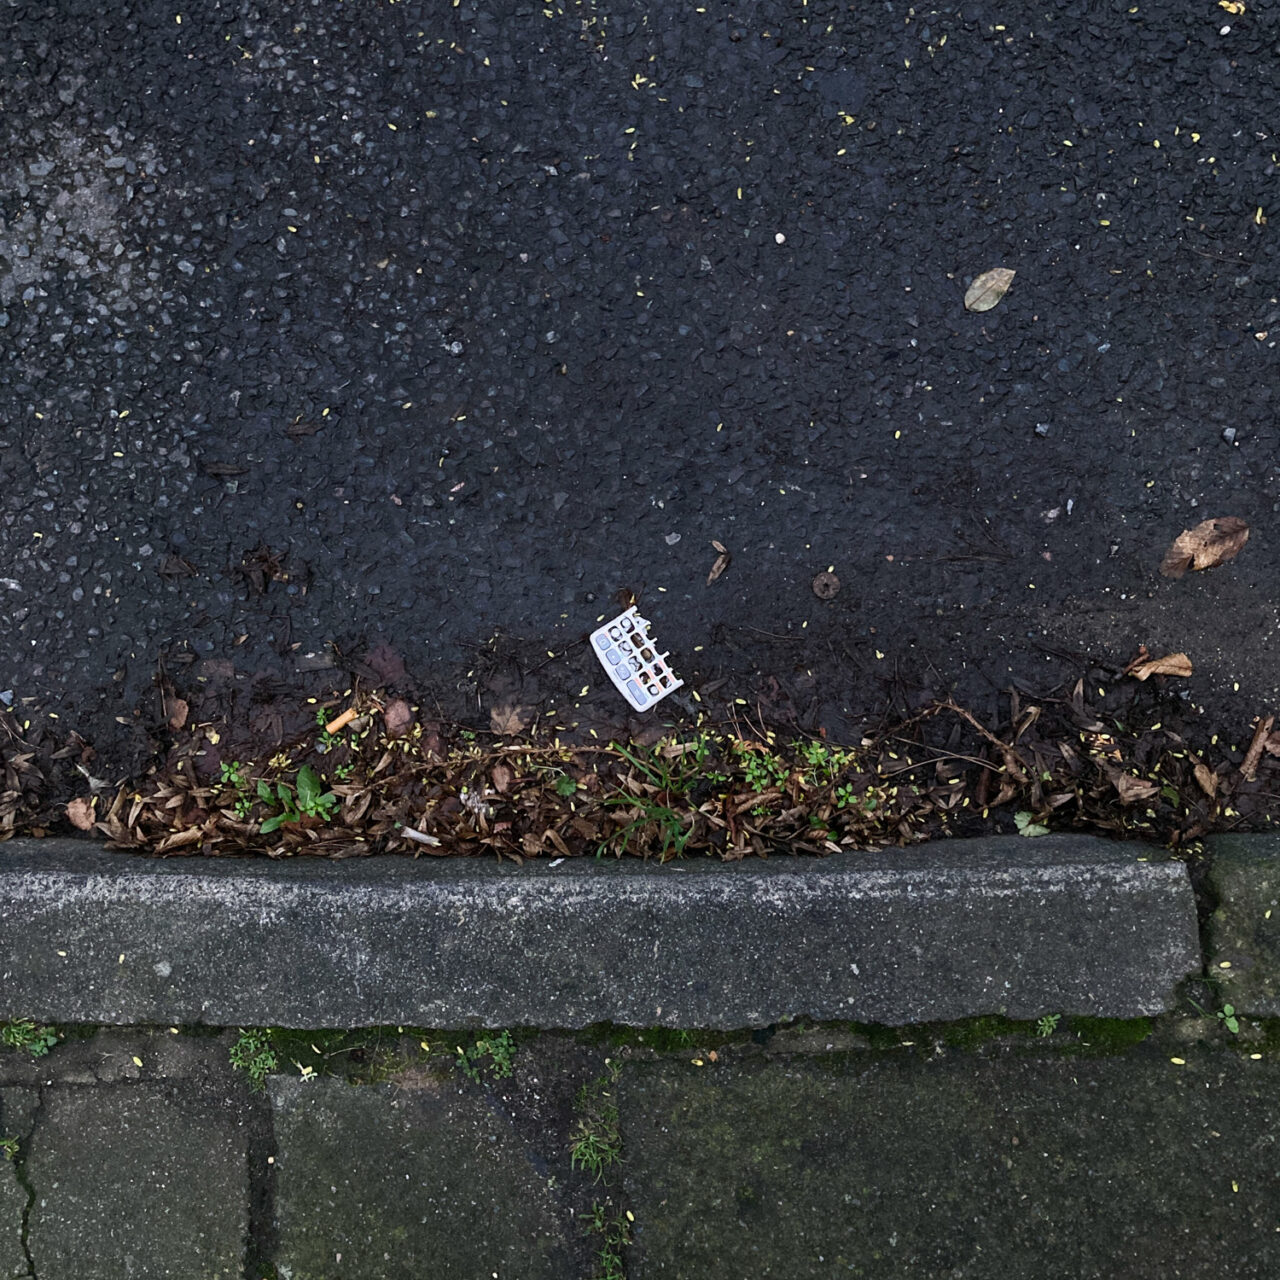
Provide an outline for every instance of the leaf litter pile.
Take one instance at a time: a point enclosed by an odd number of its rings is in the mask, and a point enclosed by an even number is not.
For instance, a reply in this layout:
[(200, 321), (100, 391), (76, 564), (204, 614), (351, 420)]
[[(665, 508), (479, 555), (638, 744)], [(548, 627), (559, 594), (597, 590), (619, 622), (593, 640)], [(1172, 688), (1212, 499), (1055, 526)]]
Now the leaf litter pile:
[[(75, 732), (63, 737), (0, 710), (0, 839), (78, 831), (105, 838), (111, 847), (167, 856), (246, 854), (343, 858), (385, 853), (525, 859), (579, 857), (746, 857), (906, 846), (926, 839), (1010, 831), (1029, 837), (1073, 830), (1144, 839), (1181, 851), (1208, 833), (1271, 827), (1280, 811), (1280, 733), (1271, 714), (1255, 716), (1244, 747), (1198, 734), (1193, 714), (1167, 682), (1192, 677), (1194, 665), (1184, 652), (1154, 656), (1144, 644), (1126, 665), (1091, 671), (1123, 691), (1122, 708), (1091, 705), (1083, 678), (1052, 695), (1032, 696), (1011, 687), (1002, 697), (1000, 722), (990, 723), (949, 699), (929, 701), (865, 729), (858, 742), (835, 743), (794, 723), (772, 723), (736, 698), (717, 713), (685, 703), (611, 741), (586, 731), (544, 726), (528, 706), (494, 705), (485, 730), (428, 718), (404, 699), (358, 688), (309, 705), (306, 732), (257, 734), (272, 745), (232, 753), (233, 724), (201, 719), (160, 670), (160, 731), (169, 749), (142, 777), (118, 786), (94, 775), (95, 749)], [(1168, 578), (1233, 560), (1250, 536), (1244, 520), (1222, 516), (1180, 534), (1160, 565)], [(814, 579), (814, 593), (829, 599), (840, 587), (830, 570)], [(725, 571), (730, 553), (716, 542), (709, 582)], [(265, 559), (247, 572), (276, 572)]]
[(1124, 721), (1090, 706), (1082, 679), (1059, 695), (1031, 700), (1011, 689), (1003, 722), (988, 724), (950, 700), (929, 703), (849, 744), (762, 724), (733, 706), (722, 720), (674, 712), (668, 724), (651, 723), (624, 741), (576, 741), (528, 727), (534, 715), (525, 708), (496, 708), (486, 731), (427, 720), (404, 701), (358, 690), (316, 706), (316, 726), (246, 760), (222, 755), (228, 726), (187, 722), (182, 700), (166, 701), (172, 746), (164, 762), (139, 781), (115, 788), (93, 775), (93, 749), (75, 734), (63, 745), (27, 741), (12, 714), (3, 716), (5, 789), (0, 799), (0, 834), (50, 835), (77, 828), (118, 848), (153, 854), (355, 857), (381, 853), (529, 858), (642, 856), (666, 860), (697, 855), (721, 859), (908, 845), (929, 838), (1009, 832), (1084, 831), (1151, 840), (1179, 850), (1208, 832), (1269, 825), (1280, 798), (1280, 737), (1270, 716), (1257, 718), (1244, 747), (1215, 742), (1196, 750), (1175, 718), (1187, 708), (1155, 687), (1183, 664), (1149, 660), (1144, 651), (1130, 664), (1134, 694)]

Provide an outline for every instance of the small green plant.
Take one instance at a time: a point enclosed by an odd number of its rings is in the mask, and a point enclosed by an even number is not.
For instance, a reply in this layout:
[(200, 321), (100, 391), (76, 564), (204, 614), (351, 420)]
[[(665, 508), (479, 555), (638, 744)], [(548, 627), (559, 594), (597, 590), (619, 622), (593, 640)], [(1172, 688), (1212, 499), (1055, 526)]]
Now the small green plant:
[(1036, 1024), (1036, 1033), (1038, 1037), (1046, 1038), (1052, 1035), (1057, 1028), (1061, 1018), (1061, 1014), (1049, 1014), (1041, 1017)]
[(1223, 1023), (1230, 1033), (1234, 1035), (1239, 1033), (1240, 1025), (1233, 1006), (1227, 1003), (1216, 1014), (1217, 1019)]
[(233, 803), (233, 812), (241, 822), (247, 819), (251, 811), (254, 801), (249, 791), (245, 765), (241, 761), (223, 762), (220, 766), (219, 780), (222, 784), (233, 789), (236, 794)]
[(311, 766), (302, 766), (297, 776), (298, 807), (303, 814), (320, 818), (327, 822), (331, 817), (339, 802), (338, 797), (333, 792), (324, 792), (322, 779)]
[(475, 1084), (481, 1081), (481, 1069), (487, 1057), (489, 1071), (496, 1078), (509, 1078), (514, 1072), (515, 1043), (509, 1032), (504, 1030), (498, 1036), (479, 1039), (469, 1048), (458, 1045), (456, 1064), (460, 1072)]
[(567, 798), (573, 796), (579, 788), (579, 784), (576, 779), (566, 774), (562, 774), (555, 780), (554, 789), (559, 796)]
[(317, 726), (323, 728), (328, 724), (331, 717), (329, 712), (324, 706), (318, 706), (315, 713), (315, 721)]
[(0, 1154), (7, 1160), (12, 1161), (16, 1159), (19, 1151), (19, 1140), (15, 1137), (5, 1137), (0, 1139)]
[(264, 1029), (240, 1029), (239, 1036), (230, 1048), (229, 1057), (233, 1067), (246, 1073), (254, 1089), (262, 1089), (269, 1074), (279, 1069), (279, 1059), (271, 1040), (270, 1033)]
[(742, 752), (742, 766), (745, 778), (751, 789), (756, 792), (763, 792), (782, 785), (787, 781), (788, 771), (786, 763), (771, 754), (758, 752)]
[(857, 796), (856, 787), (852, 784), (841, 784), (835, 788), (834, 795), (835, 801), (838, 808), (852, 807), (856, 802)]
[(16, 1020), (0, 1025), (0, 1043), (13, 1048), (25, 1050), (35, 1057), (44, 1057), (58, 1043), (57, 1033), (53, 1028), (36, 1023), (30, 1020)]
[(293, 792), (283, 783), (278, 783), (274, 789), (267, 782), (260, 780), (257, 789), (258, 798), (266, 804), (279, 807), (279, 812), (264, 820), (259, 830), (264, 834), (269, 834), (285, 824), (298, 822), (302, 816), (318, 817), (324, 821), (330, 820), (339, 802), (338, 797), (332, 792), (324, 792), (321, 778), (311, 766), (305, 765), (298, 771), (296, 800)]
[(1040, 836), (1049, 834), (1049, 827), (1033, 822), (1033, 815), (1027, 811), (1018, 811), (1014, 816), (1016, 827), (1020, 835), (1028, 837)]
[(597, 1182), (602, 1180), (607, 1168), (618, 1161), (621, 1151), (618, 1133), (616, 1126), (617, 1118), (616, 1108), (612, 1112), (613, 1127), (600, 1127), (599, 1123), (593, 1125), (587, 1121), (580, 1121), (571, 1139), (570, 1149), (571, 1163), (574, 1168), (580, 1168), (593, 1175)]
[(631, 1243), (630, 1214), (624, 1215), (610, 1212), (612, 1208), (611, 1202), (594, 1201), (589, 1214), (579, 1215), (586, 1221), (585, 1232), (598, 1237), (598, 1247), (596, 1255), (598, 1266), (594, 1280), (624, 1280), (622, 1249)]
[(356, 761), (349, 761), (341, 765), (336, 766), (333, 771), (334, 777), (341, 781), (345, 781), (349, 779), (355, 768)]
[(578, 1094), (577, 1104), (582, 1116), (572, 1132), (569, 1146), (572, 1168), (582, 1169), (593, 1176), (597, 1183), (604, 1181), (607, 1171), (621, 1159), (621, 1137), (619, 1111), (612, 1092), (618, 1073), (616, 1064), (608, 1074), (584, 1085)]
[(244, 771), (245, 767), (243, 763), (238, 761), (224, 762), (220, 765), (220, 782), (238, 791), (243, 790), (248, 786)]

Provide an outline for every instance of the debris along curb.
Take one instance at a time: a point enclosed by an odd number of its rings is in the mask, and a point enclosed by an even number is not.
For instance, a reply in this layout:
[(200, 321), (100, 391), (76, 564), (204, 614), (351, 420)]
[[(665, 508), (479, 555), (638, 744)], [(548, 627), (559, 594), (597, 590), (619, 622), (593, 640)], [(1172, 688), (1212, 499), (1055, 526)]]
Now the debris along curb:
[(47, 1022), (253, 1025), (313, 1028), (379, 1025), (577, 1028), (597, 1023), (716, 1029), (764, 1026), (798, 1016), (900, 1025), (991, 1014), (1027, 1019), (1054, 1012), (1128, 1019), (1169, 1009), (1179, 980), (1202, 969), (1194, 900), (1186, 869), (1152, 847), (1063, 835), (942, 841), (897, 851), (733, 863), (570, 860), (521, 866), (476, 859), (258, 860), (141, 858), (70, 840), (15, 840), (0, 846), (0, 1020), (27, 1017)]

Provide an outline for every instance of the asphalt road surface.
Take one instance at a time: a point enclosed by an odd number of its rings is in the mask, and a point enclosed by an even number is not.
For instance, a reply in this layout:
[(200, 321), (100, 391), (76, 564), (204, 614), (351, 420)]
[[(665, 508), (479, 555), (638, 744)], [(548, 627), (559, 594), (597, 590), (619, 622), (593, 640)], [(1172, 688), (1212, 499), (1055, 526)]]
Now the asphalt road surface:
[[(1012, 681), (1047, 689), (1090, 662), (1122, 666), (1140, 645), (1188, 653), (1196, 674), (1180, 684), (1212, 729), (1244, 736), (1250, 717), (1280, 701), (1276, 349), (1280, 336), (1278, 6), (1258, 0), (1236, 15), (1211, 0), (1048, 4), (600, 3), (150, 3), (8, 0), (0, 9), (0, 581), (6, 689), (32, 717), (53, 712), (108, 752), (151, 693), (158, 662), (187, 682), (219, 678), (288, 693), (363, 672), (483, 713), (488, 695), (559, 710), (620, 705), (580, 639), (632, 591), (691, 688), (784, 689), (820, 717), (852, 721), (906, 688), (988, 699)], [(1157, 573), (1163, 551), (1184, 528), (1223, 514), (1247, 520), (1252, 538), (1233, 563), (1172, 582)], [(995, 265), (1017, 270), (1009, 294), (985, 315), (963, 309), (966, 284)], [(824, 602), (810, 583), (828, 568), (842, 585)], [(732, 562), (709, 586), (717, 540)]]

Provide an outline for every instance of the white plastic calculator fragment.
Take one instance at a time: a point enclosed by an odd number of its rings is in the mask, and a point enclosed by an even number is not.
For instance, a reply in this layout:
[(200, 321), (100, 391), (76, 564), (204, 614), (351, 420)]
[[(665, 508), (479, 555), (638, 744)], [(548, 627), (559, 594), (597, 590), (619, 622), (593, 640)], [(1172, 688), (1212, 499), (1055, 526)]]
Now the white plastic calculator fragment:
[(616, 686), (635, 710), (647, 710), (683, 684), (665, 663), (668, 653), (659, 653), (651, 631), (651, 624), (632, 607), (596, 630), (591, 636), (591, 647)]

